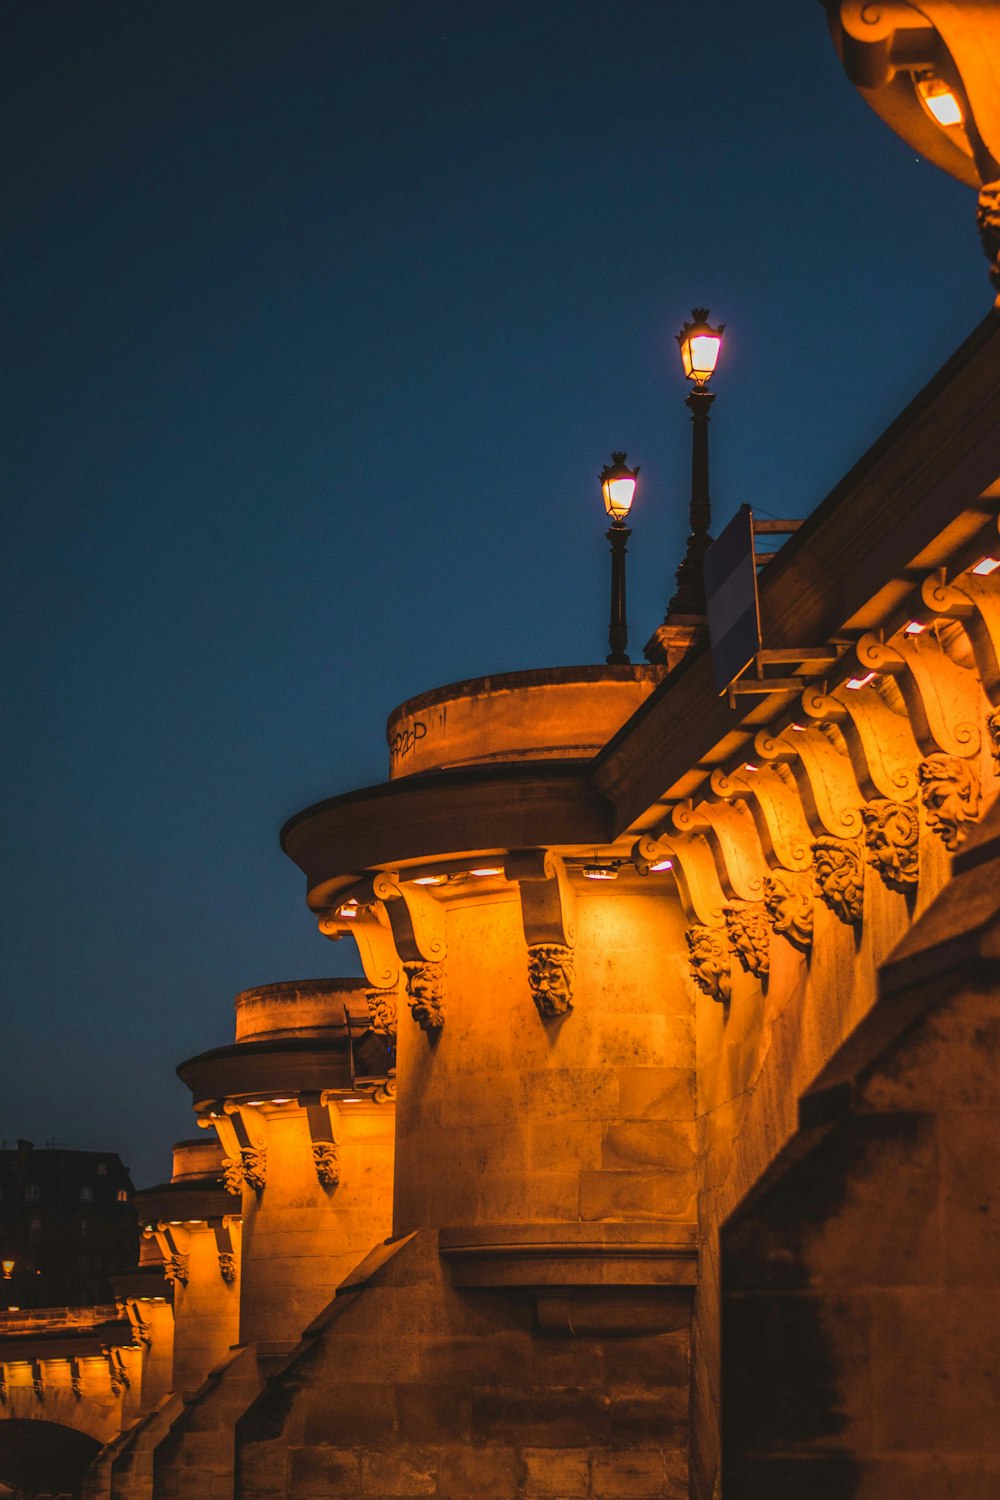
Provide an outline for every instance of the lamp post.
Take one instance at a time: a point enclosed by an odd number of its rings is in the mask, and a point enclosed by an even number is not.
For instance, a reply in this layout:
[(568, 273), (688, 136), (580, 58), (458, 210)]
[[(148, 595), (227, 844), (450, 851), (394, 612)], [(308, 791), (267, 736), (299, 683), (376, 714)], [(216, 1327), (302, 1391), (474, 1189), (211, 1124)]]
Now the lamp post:
[(639, 468), (628, 469), (626, 453), (612, 453), (612, 463), (604, 467), (599, 477), (606, 511), (611, 518), (611, 524), (606, 534), (611, 550), (611, 603), (609, 633), (610, 651), (606, 659), (607, 664), (626, 665), (631, 663), (627, 651), (626, 566), (625, 557), (631, 530), (625, 523), (632, 505)]
[(693, 322), (685, 324), (677, 337), (685, 375), (694, 384), (686, 400), (692, 419), (692, 458), (690, 516), (690, 529), (685, 556), (676, 572), (677, 590), (669, 604), (668, 619), (680, 617), (705, 617), (706, 611), (703, 571), (704, 556), (710, 544), (711, 512), (709, 490), (708, 426), (710, 409), (716, 394), (708, 389), (708, 383), (715, 369), (725, 326), (712, 327), (708, 321), (708, 309), (695, 309), (692, 314)]

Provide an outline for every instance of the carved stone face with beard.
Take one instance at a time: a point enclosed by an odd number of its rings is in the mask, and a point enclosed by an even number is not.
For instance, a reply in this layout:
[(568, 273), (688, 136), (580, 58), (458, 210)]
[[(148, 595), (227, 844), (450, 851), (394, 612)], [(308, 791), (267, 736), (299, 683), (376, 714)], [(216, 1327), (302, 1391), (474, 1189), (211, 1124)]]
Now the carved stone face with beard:
[(808, 876), (784, 869), (775, 869), (765, 880), (765, 906), (776, 932), (803, 949), (812, 943), (814, 902), (814, 896)]
[(861, 807), (869, 864), (877, 870), (886, 884), (895, 889), (904, 891), (918, 884), (919, 872), (918, 839), (919, 828), (917, 812), (914, 805), (887, 800), (877, 800)]
[(438, 1031), (443, 1027), (445, 1020), (444, 983), (443, 965), (439, 962), (410, 961), (404, 963), (407, 991), (411, 1015), (425, 1032)]
[(968, 834), (969, 828), (979, 817), (980, 791), (978, 774), (969, 761), (963, 758), (944, 754), (932, 754), (922, 761), (918, 769), (921, 799), (926, 810), (928, 827), (939, 836), (947, 849), (954, 851)]
[(842, 922), (848, 925), (860, 922), (862, 917), (864, 876), (860, 849), (854, 841), (830, 837), (824, 837), (813, 841), (814, 874), (818, 890), (824, 901)]
[(691, 975), (696, 985), (718, 1002), (727, 1003), (731, 997), (731, 956), (728, 942), (720, 931), (704, 926), (694, 926), (687, 929), (686, 938), (689, 949)]
[(544, 1019), (550, 1019), (568, 1013), (572, 1008), (574, 965), (572, 950), (560, 944), (542, 943), (528, 946), (528, 980), (532, 995), (540, 1016)]

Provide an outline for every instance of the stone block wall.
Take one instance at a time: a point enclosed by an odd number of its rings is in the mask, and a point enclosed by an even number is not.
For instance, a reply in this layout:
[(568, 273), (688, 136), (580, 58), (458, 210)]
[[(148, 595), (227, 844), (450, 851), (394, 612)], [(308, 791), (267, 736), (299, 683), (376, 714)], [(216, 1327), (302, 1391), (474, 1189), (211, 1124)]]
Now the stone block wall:
[[(987, 1500), (1000, 1492), (1000, 1173), (996, 1143), (1000, 1120), (1000, 968), (992, 958), (962, 961), (968, 922), (982, 920), (984, 902), (997, 907), (996, 870), (978, 870), (979, 892), (968, 875), (956, 880), (896, 955), (877, 1006), (802, 1103), (804, 1130), (723, 1232), (725, 1499), (896, 1500)], [(979, 945), (996, 952), (995, 935)]]
[(296, 1353), (237, 1424), (237, 1493), (246, 1500), (313, 1500), (437, 1496), (458, 1500), (543, 1500), (687, 1500), (688, 1330), (626, 1338), (548, 1337), (538, 1330), (532, 1296), (527, 1291), (457, 1291), (451, 1284), (433, 1232), (425, 1231), (386, 1247), (351, 1279)]

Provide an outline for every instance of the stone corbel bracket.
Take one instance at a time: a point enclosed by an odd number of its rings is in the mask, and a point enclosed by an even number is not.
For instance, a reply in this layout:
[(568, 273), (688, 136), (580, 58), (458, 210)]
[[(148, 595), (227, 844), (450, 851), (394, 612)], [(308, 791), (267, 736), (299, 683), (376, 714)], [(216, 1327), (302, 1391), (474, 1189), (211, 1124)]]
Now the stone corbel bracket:
[(321, 914), (318, 923), (320, 932), (334, 941), (349, 935), (355, 940), (365, 976), (374, 988), (384, 990), (396, 990), (402, 977), (401, 961), (394, 945), (393, 934), (385, 908), (380, 902), (357, 906), (357, 916), (350, 918), (342, 917), (343, 905)]
[(839, 688), (828, 694), (813, 685), (804, 691), (801, 701), (803, 716), (814, 721), (837, 724), (847, 748), (856, 781), (863, 797), (910, 802), (917, 794), (916, 766), (922, 756), (907, 717), (891, 708), (873, 683), (857, 689)]
[(933, 637), (926, 635), (898, 638), (894, 646), (887, 645), (873, 634), (867, 634), (856, 643), (855, 650), (859, 664), (865, 672), (887, 673), (895, 678), (907, 708), (916, 742), (926, 756), (938, 752), (955, 756), (972, 756), (978, 752), (980, 743), (978, 719), (980, 704), (978, 681), (974, 673), (953, 661)]
[(428, 891), (412, 882), (403, 881), (396, 872), (379, 872), (371, 879), (371, 895), (384, 912), (389, 925), (394, 950), (405, 977), (411, 1015), (425, 1032), (436, 1033), (443, 1028), (445, 1020), (444, 976), (447, 953), (444, 910)]
[(240, 1222), (232, 1216), (228, 1215), (219, 1218), (213, 1218), (209, 1222), (214, 1234), (220, 1276), (227, 1285), (232, 1285), (236, 1282), (238, 1274), (238, 1254), (232, 1231), (235, 1224)]
[(666, 859), (670, 859), (683, 911), (688, 921), (709, 927), (722, 925), (727, 898), (722, 889), (713, 855), (706, 840), (699, 835), (662, 834), (657, 837), (642, 836), (633, 846), (632, 857), (637, 869), (643, 872)]
[(154, 1233), (163, 1261), (163, 1274), (166, 1280), (175, 1285), (187, 1286), (191, 1232), (181, 1225), (172, 1225), (162, 1219), (154, 1227)]
[(339, 1153), (340, 1113), (332, 1095), (324, 1092), (299, 1095), (298, 1102), (305, 1112), (310, 1139), (312, 1156), (317, 1178), (321, 1186), (330, 1189), (337, 1187), (341, 1180)]
[(119, 1350), (109, 1348), (105, 1352), (109, 1370), (109, 1379), (111, 1392), (114, 1397), (121, 1396), (130, 1384), (129, 1375)]
[(811, 834), (803, 812), (799, 794), (791, 779), (786, 780), (777, 766), (762, 766), (754, 771), (740, 769), (727, 773), (720, 769), (713, 771), (710, 780), (711, 791), (718, 797), (727, 801), (740, 801), (747, 809), (753, 821), (765, 860), (772, 868), (807, 871), (811, 863)]
[(841, 838), (858, 838), (862, 829), (859, 807), (859, 792), (849, 757), (835, 746), (819, 728), (807, 728), (799, 731), (789, 729), (777, 735), (763, 729), (754, 738), (755, 753), (761, 760), (787, 765), (796, 783), (807, 823), (817, 835)]
[(992, 576), (979, 576), (970, 572), (962, 577), (961, 582), (948, 585), (941, 576), (933, 575), (926, 577), (920, 590), (923, 603), (936, 614), (945, 618), (960, 621), (970, 643), (984, 690), (994, 707), (1000, 703), (1000, 586)]
[(713, 856), (722, 889), (729, 899), (748, 902), (760, 901), (763, 897), (765, 872), (760, 846), (752, 816), (739, 801), (702, 801), (695, 807), (690, 803), (679, 803), (671, 809), (670, 820), (679, 833), (702, 834)]
[(573, 1006), (574, 954), (576, 942), (576, 898), (562, 859), (543, 847), (509, 851), (504, 863), (505, 878), (518, 886), (524, 935), (528, 951), (528, 983), (539, 1016), (546, 1022), (569, 1013)]
[(152, 1338), (149, 1325), (144, 1321), (139, 1312), (137, 1301), (133, 1298), (128, 1298), (119, 1303), (119, 1308), (123, 1310), (128, 1319), (131, 1328), (134, 1347), (150, 1348), (152, 1342)]
[(266, 1183), (267, 1141), (267, 1126), (265, 1117), (254, 1107), (227, 1099), (221, 1113), (212, 1121), (225, 1150), (223, 1165), (227, 1190), (237, 1194), (245, 1186), (258, 1193), (262, 1191)]

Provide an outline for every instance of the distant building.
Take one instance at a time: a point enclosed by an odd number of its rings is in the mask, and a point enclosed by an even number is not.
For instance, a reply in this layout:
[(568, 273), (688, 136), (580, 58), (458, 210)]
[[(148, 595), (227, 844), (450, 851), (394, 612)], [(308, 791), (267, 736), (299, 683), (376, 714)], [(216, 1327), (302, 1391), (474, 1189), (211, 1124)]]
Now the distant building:
[(35, 1148), (31, 1141), (18, 1140), (14, 1149), (0, 1149), (0, 1306), (26, 1308), (87, 1305), (111, 1300), (110, 1276), (137, 1259), (137, 1221), (132, 1202), (134, 1188), (127, 1169), (117, 1153)]

